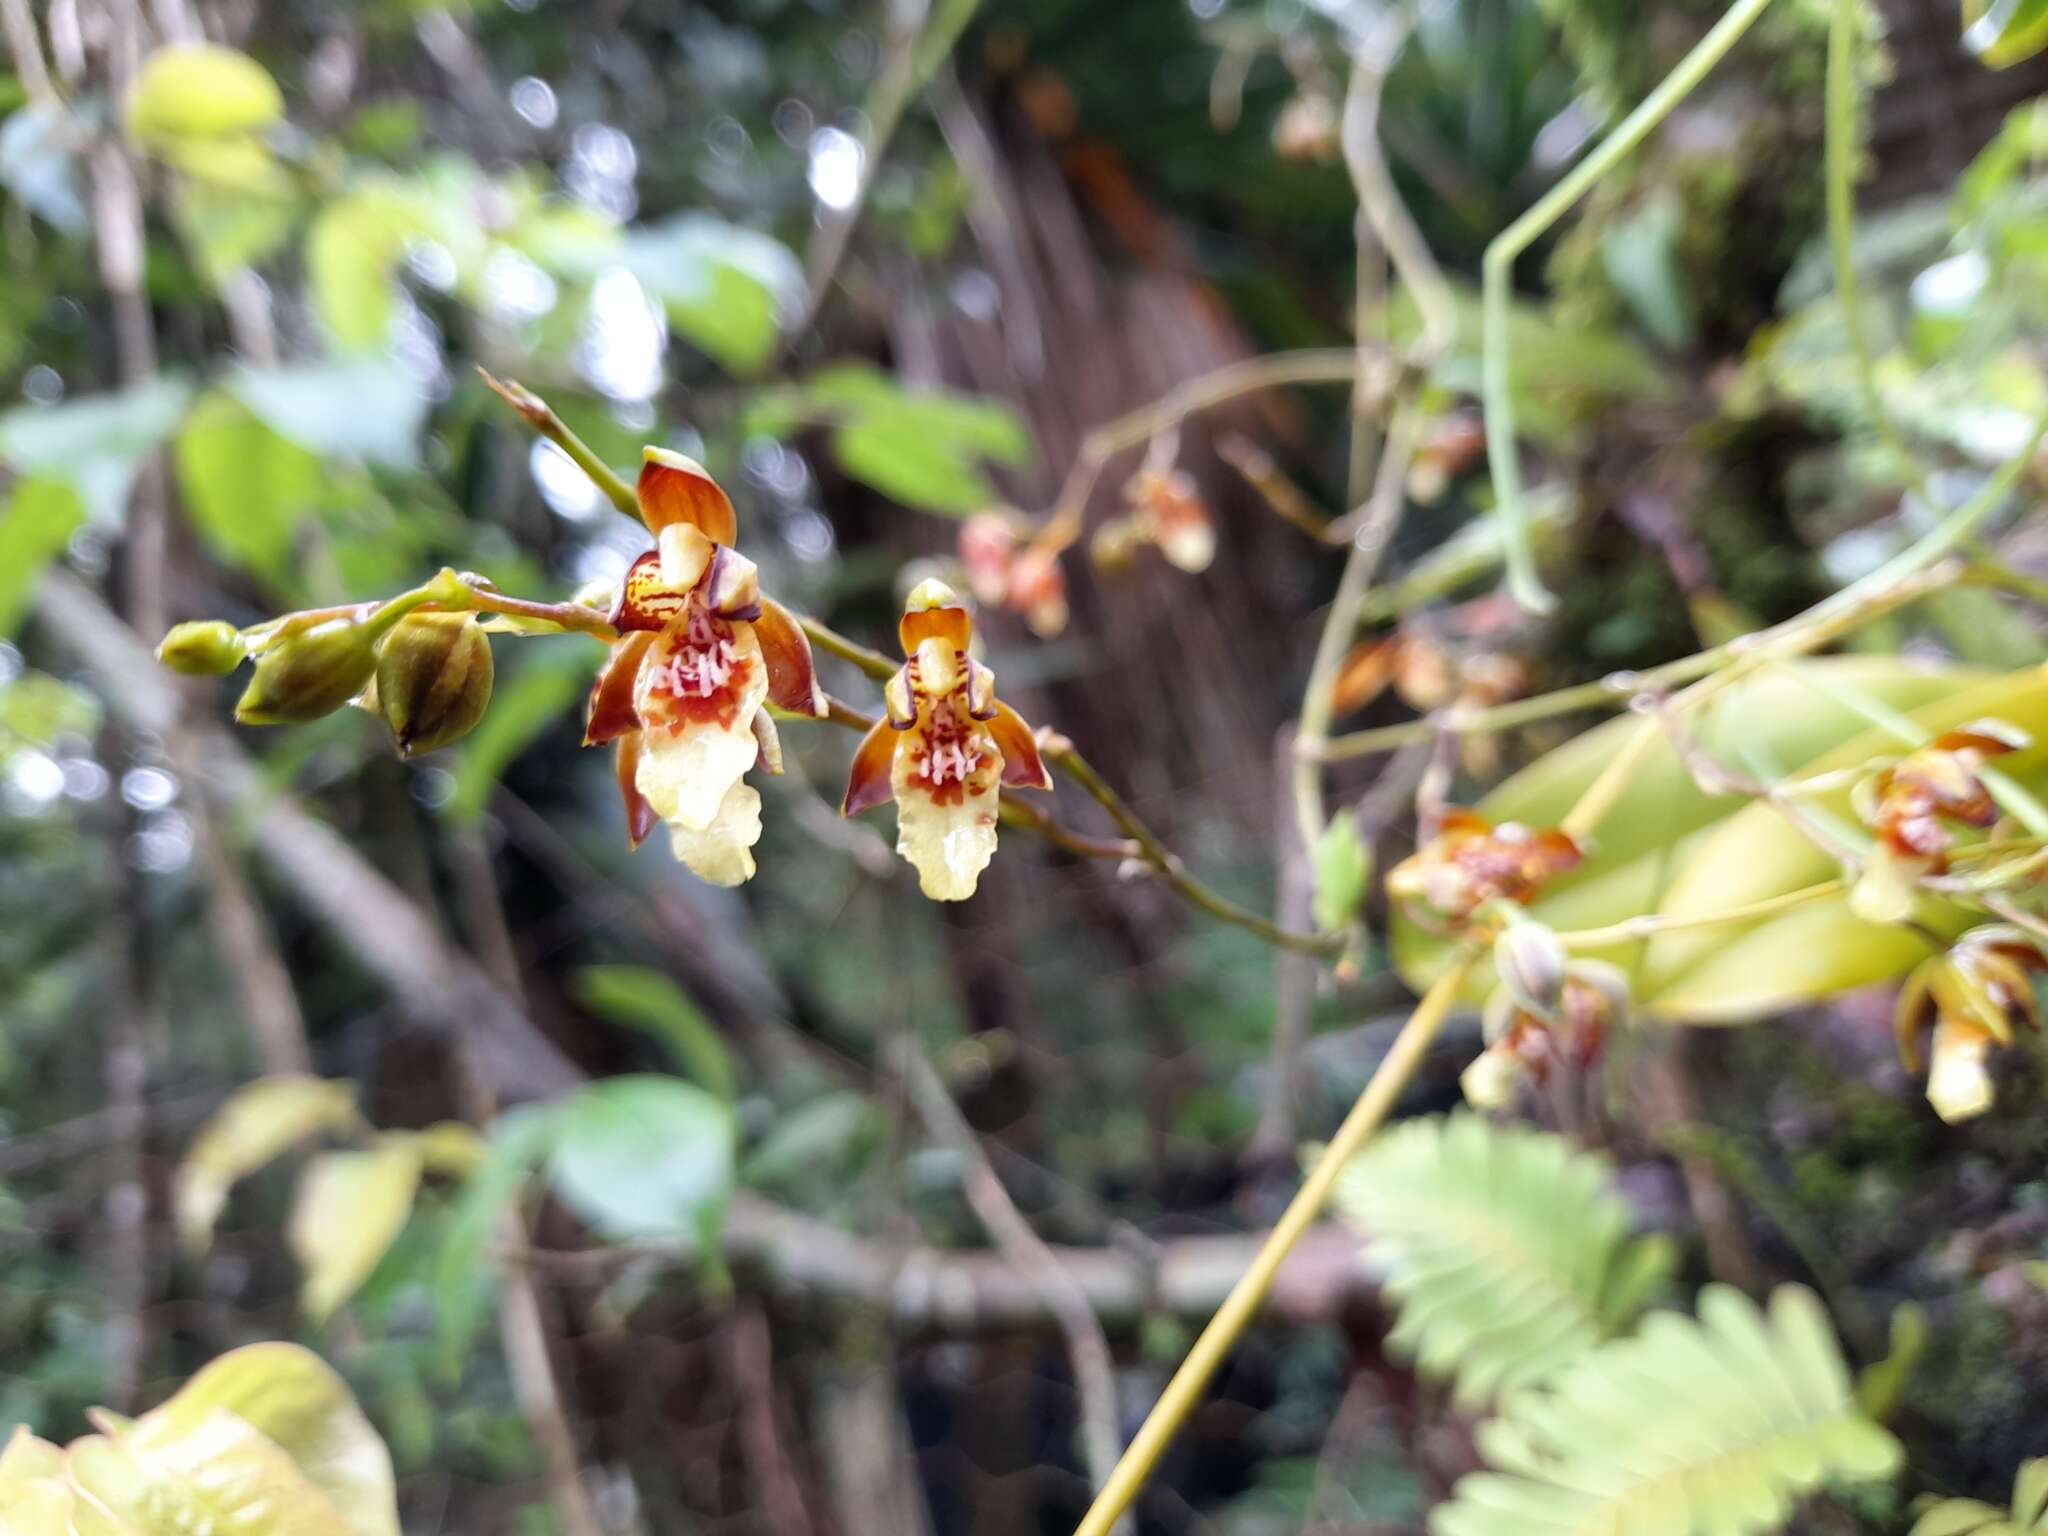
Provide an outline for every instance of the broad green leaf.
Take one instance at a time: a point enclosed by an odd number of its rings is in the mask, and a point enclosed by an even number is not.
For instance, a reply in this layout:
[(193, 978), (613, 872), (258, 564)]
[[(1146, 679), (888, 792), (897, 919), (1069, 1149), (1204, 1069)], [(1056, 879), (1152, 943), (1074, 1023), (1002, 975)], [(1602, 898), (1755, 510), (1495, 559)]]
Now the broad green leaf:
[(639, 1075), (606, 1079), (590, 1085), (562, 1106), (560, 1125), (549, 1167), (551, 1183), (564, 1202), (601, 1236), (619, 1241), (679, 1235), (703, 1237), (717, 1231), (733, 1186), (736, 1127), (731, 1108), (707, 1092), (674, 1078)]
[(566, 639), (552, 642), (546, 656), (528, 662), (496, 687), (492, 708), (463, 744), (454, 768), (455, 790), (448, 804), (449, 815), (469, 820), (481, 815), (507, 766), (540, 734), (563, 717), (590, 685), (595, 671), (587, 648)]
[(382, 1138), (387, 1141), (405, 1140), (417, 1151), (424, 1173), (467, 1180), (480, 1169), (490, 1154), (490, 1145), (477, 1131), (462, 1122), (442, 1120), (416, 1132), (385, 1132)]
[(394, 468), (412, 468), (419, 460), (419, 438), (432, 403), (417, 379), (395, 363), (384, 359), (353, 359), (336, 362), (267, 369), (244, 367), (231, 371), (224, 381), (228, 391), (276, 432), (323, 458), (357, 458)]
[(1313, 914), (1317, 927), (1326, 931), (1340, 928), (1353, 921), (1369, 891), (1372, 868), (1371, 853), (1360, 837), (1355, 816), (1345, 810), (1332, 819), (1324, 829), (1314, 851), (1315, 888)]
[(624, 249), (624, 261), (650, 296), (661, 302), (677, 332), (732, 372), (749, 375), (767, 362), (777, 341), (780, 311), (801, 289), (801, 267), (788, 248), (768, 236), (702, 214), (686, 214), (632, 234)]
[(324, 207), (314, 219), (306, 243), (306, 264), (316, 310), (329, 335), (342, 349), (361, 352), (382, 349), (398, 309), (393, 270), (409, 242), (436, 233), (435, 220), (414, 189), (392, 176), (368, 179)]
[(29, 671), (0, 687), (0, 760), (16, 746), (48, 747), (61, 735), (91, 736), (100, 721), (100, 706), (94, 695), (64, 683), (44, 673)]
[(1963, 0), (1964, 45), (1987, 65), (1999, 70), (2024, 61), (2048, 47), (2048, 0)]
[(615, 1022), (652, 1034), (667, 1048), (678, 1066), (704, 1088), (728, 1103), (734, 1096), (734, 1079), (730, 1059), (722, 1041), (695, 1003), (666, 975), (650, 968), (627, 965), (603, 965), (584, 968), (576, 977), (575, 992), (580, 1003)]
[(180, 379), (166, 378), (144, 385), (48, 405), (23, 407), (0, 414), (0, 461), (25, 474), (66, 480), (77, 490), (92, 518), (105, 524), (117, 523), (123, 514), (138, 461), (168, 436), (189, 402), (190, 387)]
[(813, 1195), (834, 1176), (843, 1176), (864, 1162), (883, 1132), (882, 1118), (872, 1103), (853, 1091), (830, 1092), (777, 1117), (743, 1167), (747, 1185)]
[[(340, 1377), (313, 1352), (293, 1344), (269, 1341), (230, 1351), (200, 1370), (166, 1403), (142, 1417), (118, 1440), (145, 1474), (169, 1471), (209, 1486), (241, 1494), (243, 1510), (253, 1508), (257, 1490), (220, 1474), (232, 1465), (275, 1495), (286, 1521), (261, 1527), (266, 1533), (339, 1530), (350, 1536), (399, 1536), (393, 1473), (388, 1452)], [(301, 1486), (289, 1488), (279, 1475), (279, 1457)], [(216, 1529), (238, 1529), (228, 1517)]]
[(205, 396), (187, 419), (174, 445), (174, 459), (182, 504), (209, 549), (225, 562), (282, 584), (289, 580), (293, 550), (303, 516), (314, 507), (324, 475), (319, 457), (274, 431), (231, 395), (215, 392)]
[(532, 1172), (548, 1157), (559, 1131), (562, 1116), (557, 1106), (527, 1105), (506, 1113), (493, 1125), (488, 1154), (469, 1179), (449, 1222), (436, 1268), (435, 1293), (439, 1351), (443, 1372), (456, 1377), (497, 1283), (497, 1267), (487, 1261), (486, 1250), (499, 1221)]
[[(1831, 879), (1833, 866), (1768, 806), (1702, 792), (1667, 738), (1645, 753), (1579, 869), (1553, 883), (1531, 907), (1534, 917), (1561, 932), (1606, 925), (1650, 912), (1703, 913)], [(1924, 951), (1905, 932), (1877, 933), (1852, 922), (1841, 903), (1815, 902), (1750, 929), (1717, 927), (1661, 937), (1649, 947), (1638, 998), (1652, 1013), (1707, 1023), (1710, 1011), (1730, 1022), (1807, 996), (1833, 976), (1829, 990), (1888, 978)], [(1788, 778), (1899, 754), (1900, 744), (1873, 731), (1858, 712), (1775, 670), (1738, 684), (1693, 723), (1707, 756), (1741, 770)], [(1850, 688), (1917, 718), (1932, 731), (1984, 715), (2007, 717), (2040, 739), (2048, 695), (2038, 672), (1998, 680), (1973, 669), (1927, 665), (1888, 656), (1840, 656), (1801, 663), (1832, 684)], [(1490, 821), (1554, 826), (1644, 721), (1630, 716), (1591, 729), (1515, 775), (1478, 803)], [(1783, 943), (1784, 989), (1770, 1002), (1759, 990), (1775, 978), (1770, 969), (1756, 970), (1713, 1011), (1685, 971), (1726, 950), (1735, 969), (1753, 968)], [(1425, 984), (1442, 962), (1444, 946), (1398, 918), (1393, 938), (1397, 968), (1411, 985)], [(1782, 933), (1770, 948), (1734, 957), (1736, 938)], [(1745, 830), (1705, 861), (1708, 843), (1739, 821)], [(1475, 1001), (1491, 989), (1490, 972), (1481, 970), (1467, 990)], [(1846, 792), (1814, 802), (1842, 813)], [(1633, 963), (1631, 950), (1619, 949), (1605, 956)], [(1720, 985), (1703, 969), (1700, 985)]]
[(87, 519), (85, 506), (71, 484), (46, 476), (20, 480), (0, 508), (0, 639), (12, 634), (26, 616), (42, 571), (65, 549), (72, 535)]
[(407, 1137), (395, 1136), (369, 1149), (322, 1153), (306, 1162), (287, 1230), (287, 1240), (302, 1272), (301, 1309), (313, 1323), (323, 1322), (368, 1278), (409, 1218), (422, 1173), (422, 1153)]
[(204, 1250), (210, 1243), (213, 1226), (233, 1184), (298, 1144), (324, 1132), (350, 1125), (356, 1119), (356, 1089), (352, 1083), (307, 1076), (281, 1075), (255, 1080), (232, 1095), (199, 1132), (178, 1171), (175, 1207), (180, 1238), (190, 1250)]
[(124, 108), (129, 131), (146, 146), (159, 147), (190, 139), (219, 138), (256, 133), (270, 127), (283, 116), (283, 99), (274, 80), (260, 64), (238, 51), (211, 44), (165, 46), (149, 56), (131, 88)]

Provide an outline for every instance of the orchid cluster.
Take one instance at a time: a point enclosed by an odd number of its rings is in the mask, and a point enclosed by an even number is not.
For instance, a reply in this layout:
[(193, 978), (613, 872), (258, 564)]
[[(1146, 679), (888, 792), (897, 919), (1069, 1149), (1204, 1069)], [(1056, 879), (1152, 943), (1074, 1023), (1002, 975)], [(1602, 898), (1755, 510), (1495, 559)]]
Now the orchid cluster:
[[(612, 591), (555, 606), (505, 598), (481, 578), (448, 572), (393, 601), (295, 614), (241, 631), (218, 620), (178, 625), (158, 649), (164, 663), (184, 673), (221, 676), (253, 658), (256, 672), (236, 711), (243, 724), (299, 724), (354, 704), (384, 718), (405, 755), (450, 745), (475, 728), (491, 698), (490, 632), (587, 631), (611, 644), (589, 697), (584, 744), (612, 746), (629, 839), (636, 848), (662, 824), (677, 858), (707, 883), (734, 887), (755, 874), (762, 801), (746, 775), (784, 771), (775, 713), (804, 720), (831, 716), (803, 623), (761, 591), (758, 567), (736, 550), (737, 520), (730, 498), (700, 464), (678, 453), (649, 446), (633, 493), (640, 517), (655, 540)], [(850, 816), (893, 798), (899, 814), (898, 847), (933, 900), (960, 900), (972, 895), (995, 850), (1001, 789), (1052, 787), (1030, 726), (996, 696), (993, 674), (971, 654), (972, 620), (950, 588), (928, 581), (913, 591), (900, 628), (906, 662), (885, 688), (886, 712), (857, 751), (842, 810)]]

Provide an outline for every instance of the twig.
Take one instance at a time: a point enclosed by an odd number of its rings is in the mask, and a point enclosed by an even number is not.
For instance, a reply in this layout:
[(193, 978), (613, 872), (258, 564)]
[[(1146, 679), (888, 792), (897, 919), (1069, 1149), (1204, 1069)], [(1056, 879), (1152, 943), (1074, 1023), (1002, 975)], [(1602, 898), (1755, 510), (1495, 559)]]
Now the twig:
[(904, 1036), (898, 1054), (900, 1072), (927, 1128), (965, 1163), (964, 1194), (996, 1246), (1039, 1287), (1066, 1340), (1079, 1405), (1083, 1459), (1093, 1489), (1102, 1489), (1116, 1464), (1120, 1442), (1116, 1408), (1116, 1386), (1108, 1343), (1084, 1292), (1017, 1209), (983, 1152), (979, 1141), (913, 1037)]
[(0, 0), (0, 24), (4, 29), (25, 98), (39, 109), (54, 110), (62, 106), (55, 90), (42, 52), (34, 18), (25, 0)]
[(1506, 549), (1508, 590), (1528, 612), (1547, 613), (1556, 603), (1537, 575), (1523, 494), (1509, 366), (1508, 331), (1514, 262), (1594, 185), (1640, 145), (1647, 136), (1703, 80), (1766, 9), (1772, 0), (1737, 0), (1708, 33), (1598, 147), (1530, 209), (1490, 243), (1482, 259), (1484, 344), (1483, 399), (1489, 457)]

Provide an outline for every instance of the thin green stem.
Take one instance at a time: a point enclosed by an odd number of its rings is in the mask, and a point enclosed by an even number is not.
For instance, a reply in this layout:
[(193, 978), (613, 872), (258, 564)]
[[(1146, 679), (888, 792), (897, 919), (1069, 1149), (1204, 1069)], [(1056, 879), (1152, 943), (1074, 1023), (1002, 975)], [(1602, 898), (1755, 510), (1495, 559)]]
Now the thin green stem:
[(1526, 611), (1549, 612), (1556, 603), (1537, 575), (1523, 494), (1510, 379), (1508, 334), (1514, 262), (1594, 185), (1640, 145), (1685, 97), (1694, 91), (1772, 2), (1768, 0), (1737, 0), (1706, 35), (1602, 143), (1528, 211), (1490, 244), (1483, 258), (1484, 363), (1482, 389), (1490, 464), (1505, 538), (1509, 592)]
[(619, 511), (637, 519), (640, 515), (636, 490), (615, 472), (563, 422), (546, 401), (516, 381), (501, 381), (480, 367), (476, 370), (486, 385), (509, 404), (533, 428), (558, 446), (598, 487)]
[(1283, 1262), (1319, 1215), (1345, 1167), (1388, 1116), (1422, 1062), (1451, 1009), (1471, 964), (1463, 955), (1437, 978), (1418, 1004), (1335, 1135), (1330, 1140), (1250, 1264), (1181, 1363), (1077, 1528), (1074, 1536), (1107, 1536), (1146, 1485), (1159, 1458), (1199, 1403), (1209, 1381), (1260, 1308)]

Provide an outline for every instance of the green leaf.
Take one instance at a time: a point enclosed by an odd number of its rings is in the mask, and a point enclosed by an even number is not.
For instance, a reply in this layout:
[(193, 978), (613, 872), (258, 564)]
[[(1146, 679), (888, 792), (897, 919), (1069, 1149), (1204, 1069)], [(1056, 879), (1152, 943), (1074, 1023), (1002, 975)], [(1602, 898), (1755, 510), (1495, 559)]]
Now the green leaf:
[(744, 1178), (749, 1186), (786, 1190), (797, 1195), (814, 1196), (831, 1177), (847, 1174), (864, 1162), (884, 1130), (879, 1112), (865, 1097), (849, 1090), (828, 1093), (777, 1117), (767, 1134), (745, 1161)]
[(27, 614), (42, 571), (66, 548), (72, 535), (87, 519), (86, 509), (76, 490), (65, 481), (42, 476), (20, 480), (0, 511), (0, 639), (12, 634)]
[(1694, 330), (1692, 304), (1676, 247), (1681, 227), (1681, 213), (1675, 193), (1665, 189), (1606, 229), (1599, 245), (1607, 275), (1644, 328), (1665, 348), (1678, 350), (1690, 345)]
[(1964, 45), (1989, 67), (1999, 70), (2024, 61), (2048, 47), (2048, 0), (1963, 0)]
[[(245, 185), (243, 179), (192, 173), (179, 177), (173, 203), (177, 226), (200, 271), (217, 291), (235, 274), (261, 263), (281, 250), (294, 232), (305, 207), (288, 181), (276, 176), (264, 179), (258, 186)], [(260, 145), (250, 147), (276, 169)]]
[(464, 743), (454, 767), (455, 789), (448, 803), (448, 814), (465, 820), (480, 817), (508, 765), (548, 727), (560, 720), (590, 685), (594, 672), (587, 648), (565, 640), (554, 642), (545, 658), (527, 661), (509, 680), (498, 682), (491, 709)]
[(674, 1078), (638, 1075), (606, 1079), (588, 1086), (564, 1105), (549, 1170), (555, 1192), (599, 1235), (617, 1241), (673, 1236), (705, 1238), (717, 1230), (733, 1186), (736, 1128), (731, 1108), (710, 1094)]
[(1911, 1529), (1910, 1536), (2018, 1536), (2005, 1521), (2006, 1511), (1977, 1500), (1958, 1498), (1937, 1502), (1923, 1512)]
[(301, 1175), (286, 1240), (302, 1270), (301, 1309), (314, 1324), (324, 1322), (372, 1273), (409, 1218), (422, 1174), (422, 1152), (406, 1137), (384, 1139), (371, 1149), (329, 1152), (310, 1159)]
[(170, 45), (151, 54), (131, 87), (125, 108), (128, 130), (147, 147), (157, 148), (191, 139), (219, 138), (258, 133), (282, 118), (284, 102), (275, 82), (263, 67), (245, 54), (218, 45)]
[[(252, 1470), (267, 1484), (274, 1474), (254, 1440), (282, 1455), (306, 1488), (292, 1492), (274, 1483), (284, 1518), (260, 1528), (280, 1533), (327, 1529), (324, 1511), (332, 1511), (350, 1536), (400, 1536), (390, 1455), (339, 1376), (314, 1353), (294, 1344), (271, 1342), (234, 1349), (206, 1366), (166, 1403), (142, 1417), (118, 1439), (144, 1472), (205, 1473), (208, 1487), (235, 1490), (245, 1511), (254, 1511), (258, 1489), (225, 1474), (231, 1466)], [(221, 1520), (216, 1529), (242, 1529), (232, 1517)], [(315, 1503), (323, 1507), (322, 1519), (312, 1519)], [(231, 1432), (227, 1419), (250, 1433)]]
[(504, 1213), (531, 1174), (550, 1154), (563, 1119), (558, 1106), (526, 1105), (500, 1116), (493, 1126), (488, 1154), (470, 1177), (449, 1221), (436, 1267), (435, 1290), (438, 1351), (443, 1372), (456, 1378), (497, 1284), (497, 1268), (486, 1259), (486, 1249)]
[(1858, 1402), (1868, 1416), (1880, 1422), (1889, 1418), (1903, 1399), (1905, 1388), (1929, 1341), (1930, 1332), (1923, 1309), (1911, 1302), (1903, 1302), (1894, 1309), (1889, 1324), (1889, 1350), (1885, 1357), (1866, 1366), (1857, 1379)]
[(661, 302), (675, 330), (731, 372), (750, 375), (770, 360), (778, 337), (780, 312), (802, 289), (801, 267), (792, 252), (773, 238), (702, 214), (686, 214), (634, 232), (624, 248), (624, 261), (651, 297)]
[(696, 1004), (666, 975), (650, 968), (627, 965), (602, 965), (583, 968), (576, 977), (574, 991), (579, 1003), (615, 1022), (646, 1032), (661, 1041), (681, 1069), (712, 1094), (730, 1103), (736, 1093), (731, 1061), (722, 1041)]
[(1344, 927), (1354, 920), (1369, 892), (1372, 869), (1371, 853), (1360, 838), (1355, 817), (1347, 811), (1333, 818), (1324, 829), (1314, 851), (1315, 888), (1313, 914), (1317, 927), (1327, 931)]
[(1672, 1254), (1662, 1241), (1633, 1238), (1628, 1210), (1610, 1188), (1611, 1168), (1554, 1135), (1464, 1114), (1401, 1123), (1373, 1140), (1346, 1168), (1333, 1195), (1333, 1207), (1363, 1232), (1368, 1263), (1384, 1270), (1386, 1291), (1400, 1308), (1389, 1346), (1414, 1357), (1423, 1373), (1452, 1382), (1461, 1412), (1552, 1376), (1628, 1325), (1646, 1296), (1668, 1276)]
[(91, 736), (101, 719), (100, 703), (94, 695), (41, 672), (28, 671), (0, 687), (0, 760), (15, 746), (47, 747), (64, 734)]
[(432, 403), (417, 379), (397, 364), (385, 359), (357, 359), (270, 369), (243, 367), (231, 371), (224, 381), (226, 389), (280, 435), (325, 458), (355, 458), (399, 469), (415, 467), (419, 459), (419, 438)]
[(1813, 1294), (1796, 1285), (1778, 1288), (1767, 1315), (1730, 1286), (1710, 1285), (1701, 1294), (1697, 1319), (1657, 1312), (1631, 1337), (1601, 1345), (1540, 1388), (1510, 1394), (1499, 1417), (1480, 1427), (1479, 1449), (1496, 1470), (1467, 1475), (1429, 1519), (1431, 1536), (1680, 1536), (1689, 1532), (1747, 1536), (1779, 1528), (1799, 1498), (1831, 1480), (1870, 1480), (1890, 1475), (1903, 1459), (1897, 1440), (1858, 1411), (1833, 1331)]
[(0, 460), (26, 475), (43, 475), (67, 481), (78, 491), (88, 513), (99, 523), (114, 524), (123, 516), (137, 463), (165, 439), (184, 412), (191, 388), (181, 380), (166, 378), (144, 385), (51, 405), (24, 407), (0, 414)]
[(175, 1205), (176, 1221), (182, 1241), (189, 1249), (202, 1250), (209, 1245), (213, 1226), (233, 1184), (296, 1145), (321, 1133), (350, 1125), (356, 1118), (356, 1091), (353, 1083), (296, 1075), (279, 1075), (254, 1081), (234, 1093), (199, 1131), (177, 1173)]
[(409, 242), (436, 233), (432, 210), (424, 206), (418, 193), (396, 177), (370, 177), (324, 207), (313, 221), (306, 244), (306, 263), (315, 309), (328, 333), (339, 347), (353, 351), (375, 351), (383, 348), (398, 310), (393, 270)]
[(296, 537), (304, 515), (314, 507), (324, 476), (318, 456), (277, 433), (230, 395), (214, 391), (205, 397), (188, 417), (173, 447), (180, 498), (197, 532), (218, 559), (283, 585), (289, 580)]

